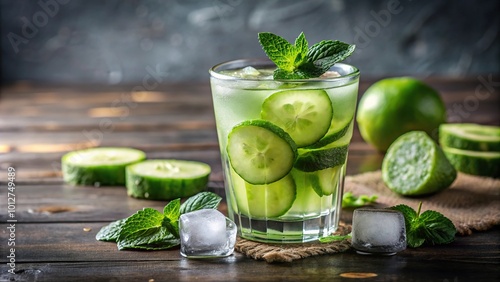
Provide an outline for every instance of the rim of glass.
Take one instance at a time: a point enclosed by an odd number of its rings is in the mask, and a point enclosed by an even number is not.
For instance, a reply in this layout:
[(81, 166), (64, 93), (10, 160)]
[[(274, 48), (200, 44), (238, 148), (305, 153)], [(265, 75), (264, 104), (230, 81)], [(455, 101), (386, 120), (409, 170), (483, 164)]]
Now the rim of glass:
[(295, 82), (314, 82), (337, 81), (346, 79), (349, 80), (354, 79), (360, 75), (359, 69), (351, 65), (343, 63), (337, 63), (331, 67), (338, 66), (344, 68), (349, 68), (353, 71), (337, 77), (327, 78), (294, 79), (280, 80), (260, 78), (245, 78), (235, 77), (219, 73), (220, 69), (221, 69), (230, 65), (235, 65), (231, 68), (224, 69), (227, 70), (243, 68), (247, 66), (251, 66), (252, 64), (260, 66), (267, 65), (276, 67), (276, 65), (270, 60), (266, 58), (254, 58), (252, 59), (241, 59), (226, 61), (218, 64), (209, 69), (209, 72), (211, 76), (221, 80), (225, 80), (232, 81), (236, 80), (253, 81), (272, 81)]

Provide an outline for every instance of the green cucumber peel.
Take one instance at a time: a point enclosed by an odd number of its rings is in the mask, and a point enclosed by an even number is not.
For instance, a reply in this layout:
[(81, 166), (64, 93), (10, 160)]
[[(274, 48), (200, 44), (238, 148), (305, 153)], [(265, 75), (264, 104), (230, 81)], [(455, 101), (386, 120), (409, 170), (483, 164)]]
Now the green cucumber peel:
[(180, 199), (176, 199), (169, 202), (163, 209), (163, 213), (151, 208), (145, 208), (139, 211), (127, 218), (115, 221), (103, 227), (96, 235), (96, 239), (100, 241), (107, 241), (116, 242), (119, 250), (128, 249), (159, 250), (171, 248), (180, 245), (179, 226), (179, 219), (180, 215), (186, 213), (202, 209), (216, 209), (221, 201), (221, 197), (211, 192), (201, 192), (189, 198), (182, 204), (180, 204)]

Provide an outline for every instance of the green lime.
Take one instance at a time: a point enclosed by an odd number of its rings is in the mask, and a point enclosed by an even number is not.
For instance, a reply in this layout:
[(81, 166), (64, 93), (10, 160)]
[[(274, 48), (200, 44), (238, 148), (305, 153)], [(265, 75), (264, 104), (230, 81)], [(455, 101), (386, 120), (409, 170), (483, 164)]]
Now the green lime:
[(366, 142), (373, 145), (376, 149), (382, 152), (386, 151), (392, 142), (401, 135), (410, 131), (425, 131), (437, 141), (437, 134), (439, 125), (446, 122), (446, 108), (438, 92), (424, 83), (416, 79), (408, 77), (399, 77), (380, 80), (368, 88), (360, 100), (356, 117), (361, 135)]
[(109, 186), (116, 185), (125, 185), (125, 170), (126, 166), (146, 159), (146, 154), (142, 151), (130, 148), (112, 147), (99, 147), (80, 150), (70, 152), (64, 155), (61, 160), (63, 177), (65, 182), (77, 185)]
[(462, 150), (454, 148), (443, 147), (444, 152), (450, 162), (458, 171), (474, 175), (486, 176), (496, 178), (500, 178), (500, 152), (490, 152), (476, 151)]
[(463, 123), (461, 124), (442, 124), (439, 128), (439, 139), (441, 146), (445, 147), (461, 149), (461, 150), (482, 151), (493, 151), (500, 152), (500, 127), (496, 126), (490, 126), (477, 124)]
[(430, 138), (424, 131), (412, 131), (402, 135), (394, 141), (389, 148), (383, 160), (382, 167), (382, 176), (385, 183), (391, 190), (399, 194), (407, 196), (417, 196), (431, 194), (439, 192), (449, 187), (456, 177), (457, 173), (435, 141)]
[(126, 185), (128, 195), (137, 198), (142, 198), (154, 200), (168, 200), (191, 196), (206, 189), (211, 169), (209, 165), (204, 163), (192, 161), (178, 160), (147, 160), (126, 167)]

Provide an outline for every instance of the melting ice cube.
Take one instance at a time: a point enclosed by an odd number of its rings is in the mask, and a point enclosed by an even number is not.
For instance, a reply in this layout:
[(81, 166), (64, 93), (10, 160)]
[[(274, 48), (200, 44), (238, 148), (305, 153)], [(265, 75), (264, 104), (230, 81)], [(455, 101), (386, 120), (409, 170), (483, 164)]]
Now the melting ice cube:
[(192, 258), (221, 257), (231, 255), (234, 250), (237, 229), (235, 224), (218, 211), (213, 209), (203, 209), (196, 211), (182, 214), (179, 221), (181, 242), (181, 255)]
[(352, 223), (352, 245), (359, 253), (366, 254), (376, 253), (388, 255), (392, 255), (399, 251), (406, 249), (406, 234), (404, 217), (401, 212), (387, 209), (375, 209), (361, 208), (354, 211)]

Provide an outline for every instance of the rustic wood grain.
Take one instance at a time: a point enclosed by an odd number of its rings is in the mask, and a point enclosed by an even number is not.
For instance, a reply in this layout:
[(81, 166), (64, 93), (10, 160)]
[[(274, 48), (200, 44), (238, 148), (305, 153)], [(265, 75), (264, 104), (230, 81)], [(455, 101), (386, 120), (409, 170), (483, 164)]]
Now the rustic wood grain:
[[(9, 275), (6, 255), (7, 217), (5, 212), (0, 213), (1, 242), (0, 281), (150, 281), (277, 281), (354, 281), (348, 277), (369, 277), (368, 281), (498, 281), (500, 261), (500, 230), (498, 226), (487, 232), (479, 232), (467, 237), (458, 237), (452, 244), (441, 246), (426, 246), (416, 249), (408, 249), (392, 257), (362, 256), (350, 251), (336, 255), (312, 257), (290, 263), (273, 265), (247, 258), (237, 253), (227, 258), (211, 260), (189, 260), (181, 257), (178, 249), (151, 252), (137, 251), (118, 251), (115, 244), (96, 241), (94, 236), (102, 226), (114, 220), (126, 217), (144, 207), (152, 207), (161, 210), (167, 201), (136, 200), (127, 196), (124, 187), (103, 187), (71, 186), (63, 183), (60, 168), (60, 157), (68, 151), (93, 146), (129, 146), (144, 150), (149, 158), (175, 158), (204, 161), (212, 167), (209, 190), (224, 196), (221, 165), (209, 84), (165, 84), (150, 93), (131, 93), (132, 85), (107, 86), (85, 85), (38, 85), (27, 82), (1, 87), (0, 98), (0, 186), (5, 187), (7, 167), (16, 167), (16, 275)], [(497, 86), (486, 88), (479, 77), (457, 79), (431, 77), (423, 79), (441, 92), (451, 117), (456, 122), (472, 122), (499, 125), (500, 97)], [(362, 140), (356, 126), (349, 150), (348, 175), (380, 169), (383, 156)], [(359, 97), (376, 80), (362, 78)], [(342, 217), (347, 222), (351, 218), (352, 210), (345, 210)], [(7, 191), (1, 188), (0, 198), (5, 199)], [(219, 210), (226, 212), (227, 207), (224, 201)], [(492, 77), (492, 81), (500, 81), (499, 77)]]

